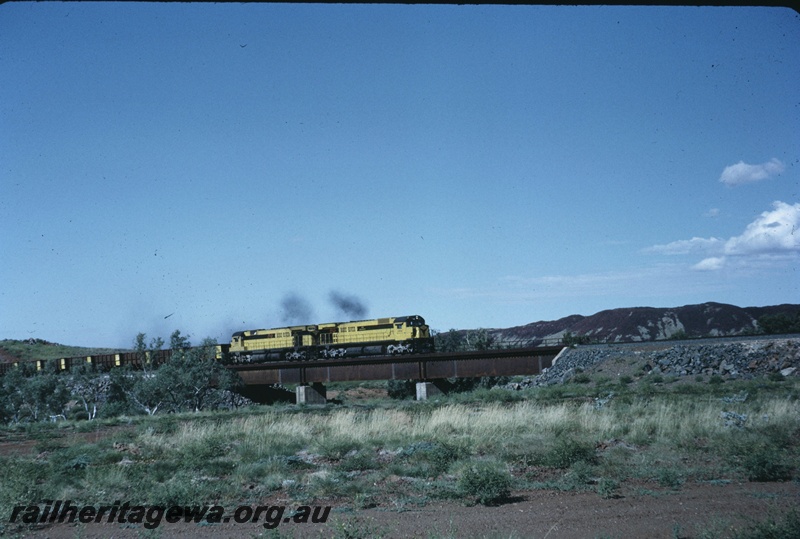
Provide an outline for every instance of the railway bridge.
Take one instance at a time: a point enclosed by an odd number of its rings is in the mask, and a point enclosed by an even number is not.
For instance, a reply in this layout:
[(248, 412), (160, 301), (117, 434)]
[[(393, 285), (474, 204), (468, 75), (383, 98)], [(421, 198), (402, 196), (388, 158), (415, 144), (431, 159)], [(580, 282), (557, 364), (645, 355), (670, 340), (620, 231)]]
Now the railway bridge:
[[(417, 380), (417, 400), (423, 400), (441, 392), (447, 378), (528, 375), (541, 373), (543, 369), (550, 367), (565, 347), (560, 345), (479, 351), (342, 358), (308, 361), (288, 361), (225, 365), (238, 374), (244, 385), (239, 392), (255, 401), (262, 402), (272, 400), (276, 395), (275, 384), (296, 384), (296, 403), (326, 403), (326, 383), (344, 381), (377, 380)], [(160, 350), (141, 354), (132, 352), (64, 358), (53, 360), (34, 360), (35, 371), (41, 371), (51, 362), (58, 371), (68, 371), (80, 365), (90, 365), (102, 371), (125, 366), (140, 370), (144, 365), (157, 366), (167, 362), (171, 355), (171, 350)], [(0, 363), (0, 376), (15, 367), (16, 363)]]
[(511, 349), (489, 350), (464, 352), (416, 354), (411, 355), (329, 359), (313, 361), (243, 364), (229, 365), (230, 369), (238, 373), (245, 385), (245, 393), (252, 398), (276, 384), (297, 384), (296, 395), (297, 403), (317, 404), (326, 402), (326, 383), (342, 381), (377, 380), (417, 380), (417, 400), (424, 400), (442, 392), (442, 381), (448, 378), (467, 377), (530, 375), (541, 373), (543, 369), (549, 368), (565, 349), (564, 345)]

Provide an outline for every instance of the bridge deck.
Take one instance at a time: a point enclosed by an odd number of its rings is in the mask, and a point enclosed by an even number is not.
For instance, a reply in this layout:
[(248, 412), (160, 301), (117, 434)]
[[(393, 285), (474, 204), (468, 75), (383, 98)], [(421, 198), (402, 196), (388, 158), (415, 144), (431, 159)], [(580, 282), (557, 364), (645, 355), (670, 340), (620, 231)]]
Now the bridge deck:
[(232, 365), (228, 366), (238, 373), (246, 385), (289, 384), (304, 384), (343, 381), (374, 380), (426, 380), (459, 377), (505, 376), (536, 374), (551, 366), (554, 359), (564, 348), (564, 346), (499, 350), (395, 356), (383, 356), (299, 362), (282, 362)]

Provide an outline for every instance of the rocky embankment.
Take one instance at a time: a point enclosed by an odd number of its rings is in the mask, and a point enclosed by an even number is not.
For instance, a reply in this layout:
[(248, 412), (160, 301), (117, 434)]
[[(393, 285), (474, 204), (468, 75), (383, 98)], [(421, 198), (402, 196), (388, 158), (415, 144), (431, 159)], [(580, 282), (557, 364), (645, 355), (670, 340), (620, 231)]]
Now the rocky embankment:
[(800, 375), (800, 337), (790, 338), (770, 338), (720, 342), (698, 341), (682, 341), (670, 346), (662, 343), (658, 346), (640, 344), (581, 346), (566, 350), (553, 366), (538, 376), (512, 385), (517, 389), (568, 382), (574, 376), (580, 373), (601, 370), (603, 364), (610, 362), (632, 366), (632, 372), (640, 374), (657, 374), (678, 377), (705, 375), (710, 376), (717, 375), (727, 379), (748, 379), (778, 373), (786, 377)]

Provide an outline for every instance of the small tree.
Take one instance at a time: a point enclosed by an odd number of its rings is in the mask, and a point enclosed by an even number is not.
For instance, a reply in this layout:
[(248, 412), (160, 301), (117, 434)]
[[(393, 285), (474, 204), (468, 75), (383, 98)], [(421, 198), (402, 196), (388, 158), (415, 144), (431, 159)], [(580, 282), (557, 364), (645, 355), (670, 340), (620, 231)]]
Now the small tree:
[(793, 313), (780, 313), (772, 315), (763, 315), (758, 320), (758, 326), (764, 333), (771, 334), (794, 333), (800, 333), (800, 311)]
[(464, 332), (452, 329), (445, 333), (439, 333), (434, 336), (435, 340), (435, 347), (438, 352), (448, 352), (467, 351), (488, 350), (494, 348), (496, 344), (496, 337), (483, 327), (478, 329)]
[(0, 384), (0, 416), (5, 422), (19, 423), (25, 421), (38, 421), (56, 417), (65, 417), (65, 411), (70, 398), (70, 393), (64, 378), (56, 373), (53, 365), (45, 365), (45, 369), (41, 372), (37, 372), (28, 365), (23, 365), (18, 368), (11, 369), (3, 378)]
[(92, 420), (96, 417), (99, 407), (106, 401), (109, 388), (109, 379), (96, 371), (93, 366), (87, 364), (83, 364), (71, 370), (71, 380), (69, 386), (72, 396), (78, 399), (84, 410), (88, 420)]
[(145, 372), (138, 376), (135, 382), (126, 395), (128, 401), (138, 409), (149, 415), (154, 415), (167, 397), (169, 391), (167, 387), (163, 387), (162, 381), (157, 378), (157, 371), (152, 373)]
[(19, 366), (7, 372), (0, 382), (0, 417), (4, 423), (19, 423), (23, 418), (24, 414), (25, 396), (28, 379), (26, 377), (25, 366)]
[(220, 405), (222, 391), (233, 388), (235, 379), (233, 373), (220, 364), (215, 358), (216, 341), (206, 338), (199, 347), (191, 348), (187, 346), (188, 340), (178, 338), (170, 341), (180, 347), (173, 349), (169, 362), (160, 368), (156, 375), (169, 389), (165, 401), (171, 411), (187, 410), (196, 411)]
[(563, 344), (570, 347), (578, 345), (591, 344), (591, 338), (586, 335), (574, 334), (570, 331), (566, 331), (562, 339)]
[(494, 348), (496, 341), (495, 336), (489, 333), (489, 331), (483, 328), (480, 328), (476, 330), (468, 332), (464, 341), (464, 349), (467, 351), (471, 351), (488, 350)]
[(132, 412), (141, 408), (134, 403), (131, 394), (141, 374), (138, 372), (134, 372), (130, 366), (126, 366), (112, 369), (108, 374), (108, 386), (106, 392), (106, 400), (105, 405), (100, 411), (101, 416), (110, 417)]
[(134, 347), (140, 367), (145, 372), (152, 372), (156, 367), (152, 360), (155, 356), (155, 353), (163, 348), (165, 342), (160, 337), (151, 339), (150, 344), (146, 344), (147, 335), (144, 333), (139, 332), (134, 341)]
[(48, 372), (41, 372), (27, 379), (24, 385), (24, 394), (22, 395), (23, 409), (33, 421), (41, 420), (58, 417), (64, 418), (67, 405), (70, 399), (70, 393), (64, 378), (54, 373)]
[(179, 352), (184, 352), (191, 348), (190, 335), (181, 335), (180, 330), (175, 330), (170, 337), (170, 348), (174, 353)]
[(462, 334), (455, 329), (451, 329), (445, 333), (438, 333), (434, 335), (435, 348), (437, 352), (454, 352), (462, 349), (464, 338)]
[(157, 367), (154, 360), (157, 352), (163, 348), (164, 342), (160, 337), (151, 339), (148, 346), (146, 334), (140, 332), (135, 337), (134, 346), (141, 373), (134, 373), (128, 372), (126, 377), (118, 376), (113, 379), (112, 390), (121, 391), (124, 395), (124, 399), (134, 409), (153, 415), (158, 411), (168, 392), (157, 378)]
[[(131, 387), (125, 389), (126, 399), (136, 408), (152, 415), (160, 411), (174, 412), (187, 411), (197, 411), (221, 405), (224, 390), (234, 388), (236, 376), (215, 359), (216, 342), (212, 339), (206, 339), (197, 347), (192, 347), (188, 336), (177, 330), (170, 337), (171, 352), (169, 361), (157, 369), (142, 373)], [(136, 339), (137, 349), (141, 352), (146, 340), (145, 334), (139, 334)], [(163, 341), (157, 340), (152, 344), (163, 344)], [(150, 353), (156, 352), (151, 348)]]

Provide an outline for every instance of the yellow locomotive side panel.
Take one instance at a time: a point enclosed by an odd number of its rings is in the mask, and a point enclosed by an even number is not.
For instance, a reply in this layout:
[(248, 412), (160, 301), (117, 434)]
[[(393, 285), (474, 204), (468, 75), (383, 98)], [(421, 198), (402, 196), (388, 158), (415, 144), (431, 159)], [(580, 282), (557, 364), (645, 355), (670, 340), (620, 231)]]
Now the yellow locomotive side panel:
[(264, 350), (286, 348), (293, 346), (291, 332), (286, 328), (281, 329), (244, 331), (234, 335), (230, 348), (230, 352), (245, 352), (255, 350)]
[(339, 332), (334, 335), (333, 344), (343, 344), (367, 342), (392, 341), (401, 341), (417, 337), (417, 332), (414, 327), (410, 327), (403, 321), (399, 321), (395, 318), (383, 318), (379, 319), (344, 323), (338, 325)]
[(229, 351), (234, 353), (267, 350), (273, 350), (315, 345), (314, 332), (317, 326), (295, 326), (282, 328), (253, 330), (238, 332), (233, 335)]
[(413, 351), (417, 344), (423, 348), (431, 344), (420, 342), (430, 338), (429, 329), (422, 317), (416, 315), (400, 317), (326, 323), (314, 325), (240, 331), (233, 334), (230, 345), (217, 346), (217, 357), (221, 358), (231, 354), (234, 361), (262, 361), (266, 358), (294, 360), (339, 357), (350, 354), (363, 355), (407, 353)]

